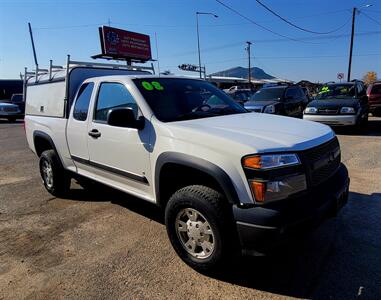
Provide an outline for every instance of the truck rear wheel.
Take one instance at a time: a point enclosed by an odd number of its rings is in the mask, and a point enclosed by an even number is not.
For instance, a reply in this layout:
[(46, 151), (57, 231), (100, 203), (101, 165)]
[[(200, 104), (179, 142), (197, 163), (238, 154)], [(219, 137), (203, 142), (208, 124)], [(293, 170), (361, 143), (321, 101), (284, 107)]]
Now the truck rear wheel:
[(234, 246), (237, 245), (234, 238), (234, 224), (232, 220), (231, 208), (229, 206), (223, 195), (217, 191), (208, 187), (199, 185), (195, 185), (182, 188), (172, 195), (166, 207), (165, 214), (165, 221), (168, 235), (173, 247), (182, 260), (194, 269), (204, 272), (214, 271), (222, 266), (228, 257), (231, 260), (234, 253)]
[(70, 188), (70, 184), (71, 180), (67, 173), (60, 164), (58, 156), (54, 150), (50, 149), (45, 151), (41, 154), (39, 163), (41, 178), (42, 176), (43, 183), (48, 192), (55, 196), (60, 197), (65, 196), (68, 192)]

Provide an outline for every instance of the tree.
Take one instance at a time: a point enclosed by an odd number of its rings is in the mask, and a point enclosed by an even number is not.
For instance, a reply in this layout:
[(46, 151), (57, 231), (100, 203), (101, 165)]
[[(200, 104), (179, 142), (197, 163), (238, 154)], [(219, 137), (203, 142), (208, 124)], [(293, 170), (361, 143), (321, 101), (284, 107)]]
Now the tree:
[(370, 71), (368, 72), (364, 75), (363, 80), (366, 85), (370, 84), (376, 81), (377, 81), (377, 73), (373, 71)]

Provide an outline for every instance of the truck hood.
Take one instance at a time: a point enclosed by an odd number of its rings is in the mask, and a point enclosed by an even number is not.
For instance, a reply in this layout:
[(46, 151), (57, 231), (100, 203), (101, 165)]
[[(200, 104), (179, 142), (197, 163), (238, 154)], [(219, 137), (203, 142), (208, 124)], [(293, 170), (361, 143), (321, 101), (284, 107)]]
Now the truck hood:
[(328, 126), (313, 122), (292, 118), (274, 115), (255, 113), (245, 113), (243, 114), (238, 114), (184, 121), (170, 123), (166, 123), (169, 132), (168, 133), (172, 138), (179, 139), (195, 144), (207, 145), (211, 148), (224, 149), (230, 149), (231, 151), (251, 153), (282, 151), (298, 151), (310, 148), (330, 140), (334, 135), (333, 131)]
[(0, 102), (0, 107), (13, 107), (18, 108), (18, 106), (14, 104), (4, 102)]

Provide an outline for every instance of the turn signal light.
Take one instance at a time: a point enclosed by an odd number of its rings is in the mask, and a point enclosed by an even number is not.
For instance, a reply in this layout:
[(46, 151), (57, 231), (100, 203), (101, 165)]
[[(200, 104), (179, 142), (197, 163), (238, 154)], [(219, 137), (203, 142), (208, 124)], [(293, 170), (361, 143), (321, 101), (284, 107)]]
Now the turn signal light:
[(261, 169), (262, 166), (261, 161), (261, 157), (259, 156), (253, 156), (249, 157), (246, 157), (243, 161), (243, 163), (244, 167), (249, 168), (257, 169)]
[(251, 189), (257, 202), (264, 202), (265, 198), (266, 188), (266, 183), (262, 182), (255, 181), (251, 181), (250, 183), (251, 185)]

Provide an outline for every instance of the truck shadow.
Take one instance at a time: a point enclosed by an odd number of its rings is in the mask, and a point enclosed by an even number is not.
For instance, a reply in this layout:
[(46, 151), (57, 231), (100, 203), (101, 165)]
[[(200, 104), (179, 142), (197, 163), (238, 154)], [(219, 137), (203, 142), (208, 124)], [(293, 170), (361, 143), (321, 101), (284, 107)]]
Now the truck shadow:
[(77, 183), (72, 184), (72, 188), (69, 193), (65, 200), (81, 201), (98, 202), (110, 202), (113, 204), (121, 206), (127, 209), (161, 224), (164, 224), (164, 211), (154, 204), (140, 199), (109, 187), (99, 183), (95, 183), (89, 187), (85, 189), (81, 188)]
[[(337, 217), (325, 220), (322, 225), (309, 234), (299, 238), (295, 238), (266, 256), (260, 257), (244, 256), (239, 260), (226, 266), (222, 271), (206, 275), (215, 279), (236, 285), (291, 297), (318, 299), (348, 299), (357, 298), (359, 293), (366, 299), (381, 299), (381, 220), (378, 216), (381, 211), (381, 193), (376, 193), (369, 195), (351, 192), (348, 203), (341, 211)], [(72, 190), (71, 200), (88, 201), (110, 201), (127, 209), (164, 225), (164, 213), (156, 205), (136, 199), (123, 193), (101, 185), (98, 189), (91, 191), (79, 189)]]
[(381, 192), (368, 195), (351, 192), (349, 201), (336, 218), (326, 220), (319, 228), (303, 239), (293, 241), (265, 257), (244, 257), (235, 265), (220, 273), (213, 275), (216, 279), (222, 280), (237, 285), (292, 297), (318, 299), (354, 299), (361, 295), (364, 299), (381, 299), (381, 221), (378, 216), (381, 211)]

